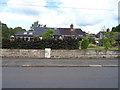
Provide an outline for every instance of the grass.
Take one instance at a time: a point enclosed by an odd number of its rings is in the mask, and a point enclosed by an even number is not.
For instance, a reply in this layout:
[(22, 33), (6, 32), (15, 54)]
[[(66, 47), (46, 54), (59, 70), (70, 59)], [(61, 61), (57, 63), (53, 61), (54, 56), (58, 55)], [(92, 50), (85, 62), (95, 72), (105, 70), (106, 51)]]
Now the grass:
[[(90, 46), (86, 49), (91, 50), (104, 50), (106, 49), (102, 46)], [(119, 50), (119, 48), (113, 47), (111, 48), (107, 50)]]
[(98, 50), (96, 49), (101, 50), (105, 49), (103, 48), (105, 47), (96, 46), (92, 47), (90, 46), (86, 49)]
[[(97, 46), (93, 44), (90, 44), (87, 49), (90, 50), (105, 50), (104, 46)], [(111, 48), (107, 50), (120, 50), (120, 48), (114, 47)], [(81, 49), (81, 48), (80, 47), (80, 49)]]

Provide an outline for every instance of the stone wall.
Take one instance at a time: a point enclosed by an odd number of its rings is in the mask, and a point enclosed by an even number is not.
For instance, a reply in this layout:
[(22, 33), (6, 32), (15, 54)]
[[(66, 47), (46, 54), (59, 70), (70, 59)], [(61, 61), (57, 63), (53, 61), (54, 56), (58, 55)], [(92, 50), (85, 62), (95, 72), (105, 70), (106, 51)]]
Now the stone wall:
[[(120, 50), (51, 50), (51, 58), (118, 58), (120, 55)], [(33, 49), (0, 49), (0, 57), (10, 57), (25, 58), (44, 58), (45, 56), (45, 50)]]
[(44, 50), (37, 50), (23, 49), (1, 49), (2, 51), (0, 55), (3, 57), (16, 57), (19, 58), (17, 57), (22, 58), (44, 58)]

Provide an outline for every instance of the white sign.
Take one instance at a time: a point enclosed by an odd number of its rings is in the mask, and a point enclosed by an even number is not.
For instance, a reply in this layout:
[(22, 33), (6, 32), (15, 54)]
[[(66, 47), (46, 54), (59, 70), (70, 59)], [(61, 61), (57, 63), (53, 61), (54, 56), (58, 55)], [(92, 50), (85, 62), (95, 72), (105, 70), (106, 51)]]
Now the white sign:
[(50, 58), (51, 56), (51, 48), (45, 48), (45, 58)]

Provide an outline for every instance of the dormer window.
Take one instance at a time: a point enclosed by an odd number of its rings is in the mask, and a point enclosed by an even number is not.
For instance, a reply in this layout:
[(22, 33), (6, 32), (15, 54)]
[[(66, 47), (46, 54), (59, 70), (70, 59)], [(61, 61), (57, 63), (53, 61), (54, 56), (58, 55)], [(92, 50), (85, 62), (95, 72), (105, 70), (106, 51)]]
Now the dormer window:
[(54, 28), (54, 30), (57, 30), (57, 28)]
[(32, 35), (34, 33), (30, 32), (29, 35)]
[(28, 32), (24, 32), (24, 35), (28, 34), (26, 33)]
[(81, 37), (83, 37), (83, 35), (78, 35)]

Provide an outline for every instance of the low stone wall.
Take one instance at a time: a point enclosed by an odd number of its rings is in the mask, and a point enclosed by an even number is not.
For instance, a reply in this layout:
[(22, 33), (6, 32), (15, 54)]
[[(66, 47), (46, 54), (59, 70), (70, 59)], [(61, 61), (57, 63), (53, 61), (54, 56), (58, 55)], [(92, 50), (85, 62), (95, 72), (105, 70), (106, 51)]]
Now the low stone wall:
[[(51, 50), (51, 58), (118, 58), (120, 55), (120, 50)], [(0, 49), (0, 57), (10, 57), (17, 58), (15, 57), (20, 58), (45, 58), (45, 50), (33, 49)]]
[(16, 58), (14, 57), (21, 58), (44, 58), (44, 50), (40, 50), (26, 49), (1, 49), (1, 54), (0, 55), (3, 57), (11, 57)]
[(51, 57), (54, 58), (118, 58), (120, 55), (120, 51), (118, 50), (52, 50)]

